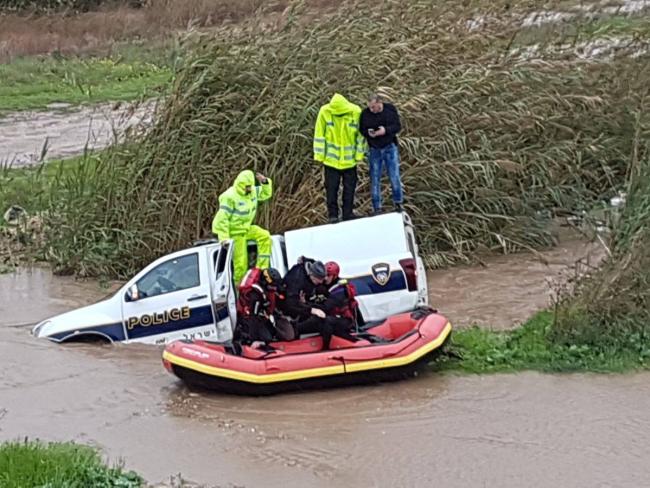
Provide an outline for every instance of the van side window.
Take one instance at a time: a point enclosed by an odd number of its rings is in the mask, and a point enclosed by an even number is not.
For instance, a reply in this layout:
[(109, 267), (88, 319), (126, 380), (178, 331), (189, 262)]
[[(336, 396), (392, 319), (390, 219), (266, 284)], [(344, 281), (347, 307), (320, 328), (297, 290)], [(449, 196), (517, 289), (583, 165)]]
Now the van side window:
[(166, 261), (162, 263), (150, 271), (136, 283), (138, 290), (143, 298), (151, 297), (200, 286), (200, 277), (197, 252), (188, 255)]
[(407, 234), (407, 238), (408, 246), (409, 250), (414, 257), (417, 255), (416, 252), (414, 237), (413, 233), (411, 229), (407, 229), (406, 234)]
[(228, 244), (225, 244), (220, 247), (219, 251), (214, 254), (216, 254), (215, 259), (216, 260), (215, 267), (215, 273), (216, 279), (217, 281), (226, 269), (226, 263), (228, 252)]
[(287, 252), (286, 248), (286, 244), (284, 240), (282, 240), (281, 243), (281, 248), (283, 260), (288, 270), (291, 266), (288, 262)]

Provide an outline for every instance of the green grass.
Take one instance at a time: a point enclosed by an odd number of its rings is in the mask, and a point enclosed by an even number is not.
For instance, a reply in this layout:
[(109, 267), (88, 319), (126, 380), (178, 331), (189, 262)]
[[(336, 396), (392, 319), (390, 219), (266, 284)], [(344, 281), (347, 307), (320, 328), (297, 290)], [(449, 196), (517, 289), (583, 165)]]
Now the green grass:
[(461, 358), (446, 357), (436, 364), (437, 369), (470, 373), (484, 373), (515, 372), (525, 370), (534, 370), (548, 372), (621, 372), (647, 368), (650, 364), (650, 344), (640, 338), (631, 337), (627, 343), (618, 347), (556, 344), (549, 337), (553, 323), (553, 312), (545, 311), (537, 314), (519, 328), (511, 331), (493, 331), (483, 328), (475, 327), (454, 331), (449, 349)]
[(53, 443), (47, 444), (37, 441), (9, 442), (0, 445), (0, 486), (7, 488), (43, 487), (52, 488), (111, 488), (115, 487), (132, 488), (143, 486), (143, 480), (134, 472), (126, 472), (119, 466), (109, 467), (104, 464), (98, 452), (89, 447), (72, 443)]
[(67, 103), (74, 105), (112, 101), (126, 101), (151, 97), (164, 92), (166, 85), (171, 81), (175, 51), (169, 48), (151, 49), (136, 45), (122, 47), (112, 54), (105, 56), (40, 56), (19, 58), (0, 66), (0, 115), (5, 112), (33, 109), (46, 109), (48, 105), (56, 102)]
[[(61, 179), (73, 177), (81, 171), (95, 166), (98, 155), (88, 154), (69, 159), (53, 161), (36, 166), (17, 168), (13, 168), (6, 166), (0, 168), (0, 215), (5, 212), (10, 205), (17, 205), (26, 209), (29, 215), (46, 209), (53, 198), (58, 196), (57, 188), (60, 188), (57, 184)], [(4, 219), (0, 219), (0, 226), (4, 225)]]

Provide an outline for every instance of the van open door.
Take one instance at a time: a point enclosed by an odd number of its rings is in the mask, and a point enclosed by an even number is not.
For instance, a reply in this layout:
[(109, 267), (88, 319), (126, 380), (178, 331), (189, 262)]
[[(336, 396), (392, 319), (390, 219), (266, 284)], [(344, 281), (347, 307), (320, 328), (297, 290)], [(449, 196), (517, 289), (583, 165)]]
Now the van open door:
[(164, 344), (175, 339), (190, 339), (212, 337), (216, 321), (210, 301), (211, 281), (205, 254), (193, 249), (189, 249), (169, 255), (159, 259), (145, 268), (127, 283), (120, 294), (123, 323), (126, 331), (125, 335), (126, 341)]
[(215, 260), (215, 277), (212, 287), (212, 302), (215, 318), (217, 334), (217, 341), (222, 342), (228, 341), (232, 339), (234, 330), (236, 323), (236, 287), (233, 281), (233, 251), (234, 247), (233, 242), (231, 240), (222, 242)]
[(418, 299), (417, 306), (424, 306), (428, 305), (428, 289), (426, 269), (423, 261), (419, 254), (419, 250), (416, 241), (413, 225), (409, 221), (405, 223), (405, 229), (409, 251), (412, 253), (416, 268), (416, 274), (418, 294)]

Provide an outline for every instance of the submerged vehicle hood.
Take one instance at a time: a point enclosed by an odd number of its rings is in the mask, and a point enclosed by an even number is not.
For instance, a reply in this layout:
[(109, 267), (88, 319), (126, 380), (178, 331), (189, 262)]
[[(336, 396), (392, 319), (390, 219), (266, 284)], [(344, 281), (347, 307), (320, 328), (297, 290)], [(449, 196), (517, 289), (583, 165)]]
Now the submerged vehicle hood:
[[(56, 341), (60, 341), (81, 333), (93, 333), (105, 336), (111, 340), (124, 340), (115, 334), (122, 327), (121, 306), (119, 298), (116, 294), (111, 298), (43, 320), (34, 327), (32, 332), (35, 337), (46, 337)], [(112, 328), (112, 333), (108, 333), (108, 328)]]

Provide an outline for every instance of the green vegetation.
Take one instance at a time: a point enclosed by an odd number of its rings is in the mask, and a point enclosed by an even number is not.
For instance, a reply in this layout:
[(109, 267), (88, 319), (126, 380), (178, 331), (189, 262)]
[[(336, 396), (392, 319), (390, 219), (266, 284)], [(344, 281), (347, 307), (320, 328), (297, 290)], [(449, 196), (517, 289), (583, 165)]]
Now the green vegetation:
[(650, 367), (650, 342), (638, 335), (628, 338), (625, 345), (601, 344), (581, 344), (559, 343), (553, 340), (554, 314), (548, 310), (537, 314), (519, 328), (509, 331), (493, 331), (478, 327), (453, 331), (450, 349), (455, 354), (450, 357), (444, 357), (433, 365), (436, 370), (478, 373), (514, 372), (525, 370), (534, 370), (548, 372), (565, 372), (580, 371), (603, 372), (621, 372)]
[[(43, 211), (48, 230), (46, 255), (60, 271), (123, 278), (154, 258), (208, 234), (218, 195), (241, 169), (249, 167), (273, 176), (277, 194), (258, 216), (274, 233), (324, 221), (321, 167), (311, 161), (311, 135), (318, 108), (337, 90), (362, 105), (369, 90), (377, 87), (401, 108), (405, 130), (400, 140), (408, 210), (416, 222), (423, 255), (431, 268), (471, 259), (478, 250), (509, 252), (552, 245), (548, 221), (555, 211), (579, 211), (615, 194), (624, 187), (629, 157), (638, 138), (635, 127), (647, 125), (647, 114), (641, 111), (650, 73), (648, 55), (615, 58), (609, 62), (588, 63), (537, 53), (543, 62), (512, 56), (510, 48), (521, 33), (520, 20), (528, 13), (524, 6), (509, 6), (497, 25), (486, 24), (477, 31), (463, 27), (476, 13), (453, 2), (389, 1), (378, 5), (365, 0), (344, 3), (338, 10), (320, 14), (318, 23), (308, 21), (313, 14), (297, 1), (278, 25), (261, 25), (258, 18), (187, 38), (183, 47), (187, 52), (175, 62), (174, 79), (152, 131), (102, 152), (95, 163), (67, 177), (32, 183), (44, 197), (34, 205)], [(370, 210), (364, 164), (361, 165), (360, 214)], [(506, 9), (506, 0), (485, 6), (493, 13)], [(367, 46), (391, 46), (387, 49), (371, 49)], [(550, 32), (549, 43), (559, 34)]]
[(650, 146), (644, 150), (636, 149), (629, 172), (627, 202), (614, 231), (611, 247), (611, 256), (601, 268), (578, 283), (574, 289), (560, 297), (553, 329), (554, 342), (586, 345), (604, 344), (619, 348), (634, 348), (638, 344), (650, 344)]
[[(306, 14), (296, 7), (288, 15), (286, 24), (260, 35), (260, 25), (252, 22), (192, 38), (156, 124), (144, 139), (104, 152), (91, 179), (77, 179), (64, 192), (74, 198), (59, 203), (52, 215), (51, 255), (64, 270), (124, 277), (147, 261), (208, 234), (217, 199), (239, 170), (249, 167), (273, 176), (278, 192), (260, 214), (261, 223), (275, 232), (321, 222), (324, 214), (320, 166), (311, 162), (311, 135), (318, 108), (337, 90), (361, 104), (369, 90), (377, 86), (401, 108), (405, 130), (401, 143), (408, 212), (414, 217), (427, 264), (433, 267), (470, 259), (477, 250), (513, 251), (552, 244), (547, 218), (556, 210), (580, 210), (612, 195), (624, 185), (627, 163), (634, 139), (634, 128), (650, 71), (647, 57), (617, 58), (608, 63), (578, 64), (568, 61), (526, 62), (504, 54), (519, 31), (519, 21), (475, 32), (459, 28), (471, 16), (454, 2), (390, 2), (367, 4), (363, 1), (346, 3), (332, 14), (323, 14), (317, 23), (304, 21)], [(362, 178), (359, 201), (361, 214), (369, 210), (367, 186)], [(434, 29), (428, 19), (437, 18)], [(390, 45), (390, 49), (367, 49)]]
[[(52, 211), (63, 200), (69, 200), (74, 197), (65, 193), (66, 188), (79, 186), (77, 181), (86, 179), (96, 168), (98, 154), (89, 153), (85, 155), (67, 160), (55, 161), (37, 166), (21, 168), (0, 167), (0, 274), (12, 271), (17, 266), (39, 260), (46, 260), (50, 258), (44, 228), (44, 211)], [(20, 215), (18, 222), (10, 225), (3, 219), (3, 213), (13, 206), (18, 206), (27, 213)]]
[[(93, 165), (97, 163), (98, 156), (90, 153), (84, 156), (75, 157), (70, 159), (53, 161), (35, 166), (12, 168), (8, 166), (0, 167), (0, 212), (4, 212), (10, 205), (17, 205), (22, 207), (30, 214), (35, 214), (49, 208), (53, 201), (62, 196), (59, 192), (63, 190), (65, 179), (77, 177), (80, 173), (88, 169), (85, 165)], [(0, 227), (4, 222), (0, 220)]]
[[(475, 327), (471, 329), (456, 331), (452, 339), (452, 349), (463, 359), (442, 361), (440, 368), (478, 373), (529, 369), (545, 371), (578, 371), (617, 372), (650, 367), (650, 147), (635, 145), (628, 174), (627, 201), (619, 220), (613, 219), (615, 225), (611, 241), (611, 255), (600, 269), (582, 277), (569, 289), (559, 290), (559, 297), (554, 310), (539, 313), (518, 329), (506, 332), (495, 332)], [(636, 132), (639, 136), (646, 129), (639, 124)]]
[(126, 472), (119, 466), (110, 468), (105, 465), (97, 451), (89, 447), (70, 443), (44, 443), (36, 441), (12, 442), (0, 444), (0, 485), (4, 488), (44, 487), (53, 488), (134, 488), (143, 486), (143, 480), (133, 472)]
[(175, 51), (169, 48), (151, 49), (135, 45), (121, 47), (108, 56), (44, 56), (18, 58), (6, 64), (0, 64), (0, 116), (3, 112), (31, 109), (45, 109), (49, 104), (57, 102), (75, 105), (111, 101), (122, 101), (147, 98), (161, 94), (172, 77), (172, 73)]

